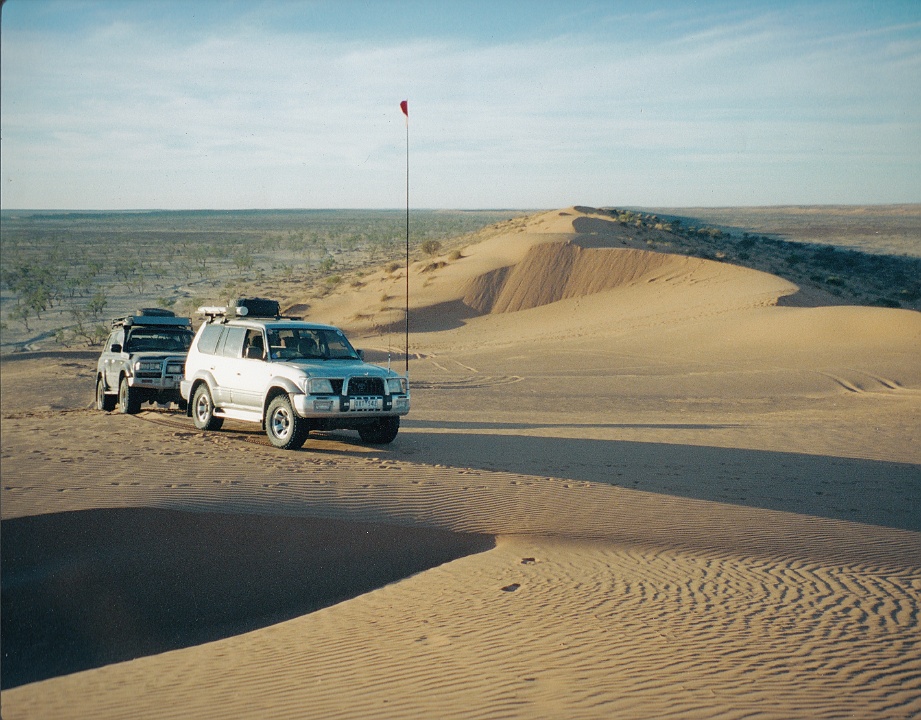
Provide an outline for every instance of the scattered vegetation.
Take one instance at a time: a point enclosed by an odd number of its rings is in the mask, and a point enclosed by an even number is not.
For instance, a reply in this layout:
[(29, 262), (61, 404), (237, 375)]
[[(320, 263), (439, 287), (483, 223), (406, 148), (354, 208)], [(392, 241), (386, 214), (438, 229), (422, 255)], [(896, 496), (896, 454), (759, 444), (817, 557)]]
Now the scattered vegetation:
[[(219, 303), (247, 294), (266, 295), (284, 284), (303, 289), (302, 296), (323, 296), (347, 281), (354, 288), (363, 270), (374, 265), (395, 276), (405, 268), (405, 216), (402, 211), (213, 211), (82, 213), (54, 212), (34, 213), (3, 210), (0, 214), (0, 337), (5, 352), (53, 340), (64, 345), (99, 344), (106, 336), (108, 318), (148, 305), (171, 308), (179, 314), (192, 315), (200, 305)], [(814, 287), (853, 303), (921, 310), (921, 258), (869, 252), (835, 245), (834, 209), (826, 211), (820, 227), (808, 226), (819, 242), (804, 242), (752, 228), (772, 227), (768, 217), (743, 210), (708, 211), (719, 222), (625, 209), (594, 210), (617, 220), (629, 238), (647, 248), (733, 263), (780, 275), (803, 287)], [(520, 211), (414, 211), (411, 221), (410, 256), (430, 272), (444, 266), (439, 254), (454, 262), (464, 258), (463, 249), (492, 234), (523, 232), (528, 221)], [(895, 243), (917, 231), (917, 217), (903, 212), (887, 225), (885, 210), (861, 212), (843, 207), (840, 217), (859, 223), (868, 248), (880, 233)], [(743, 229), (729, 220), (750, 217), (752, 224)], [(791, 214), (783, 228), (796, 228), (797, 216)], [(816, 218), (804, 210), (801, 217)]]
[(432, 256), (439, 254), (441, 250), (441, 244), (438, 240), (430, 239), (422, 242), (419, 247), (421, 251), (427, 255)]
[[(0, 212), (0, 339), (5, 352), (53, 338), (67, 344), (100, 343), (106, 335), (97, 330), (112, 316), (128, 313), (141, 306), (168, 307), (181, 314), (193, 314), (199, 305), (223, 302), (239, 295), (267, 293), (266, 286), (279, 279), (324, 294), (367, 265), (383, 265), (393, 274), (405, 265), (405, 214), (401, 211), (336, 211), (314, 210), (266, 211), (37, 212), (5, 211)], [(444, 244), (523, 214), (512, 211), (422, 211), (413, 211), (410, 228), (410, 254), (437, 255)]]
[[(921, 257), (875, 253), (823, 243), (800, 242), (769, 234), (756, 234), (736, 227), (707, 225), (694, 218), (659, 215), (630, 210), (604, 209), (626, 228), (660, 231), (643, 238), (650, 249), (687, 254), (705, 259), (728, 262), (779, 275), (803, 287), (813, 287), (857, 304), (921, 310)], [(826, 237), (835, 237), (826, 229)], [(886, 229), (880, 226), (876, 233)]]

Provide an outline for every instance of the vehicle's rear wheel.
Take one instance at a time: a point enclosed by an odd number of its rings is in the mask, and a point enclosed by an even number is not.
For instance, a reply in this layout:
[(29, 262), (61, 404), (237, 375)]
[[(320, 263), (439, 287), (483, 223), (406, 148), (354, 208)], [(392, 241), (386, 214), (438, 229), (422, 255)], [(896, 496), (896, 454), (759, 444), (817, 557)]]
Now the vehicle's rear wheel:
[(372, 424), (360, 427), (359, 434), (363, 441), (373, 444), (387, 444), (392, 442), (397, 436), (400, 425), (400, 420), (398, 416), (396, 417), (387, 417), (378, 419)]
[(214, 415), (214, 405), (208, 387), (203, 383), (196, 388), (193, 396), (192, 405), (192, 416), (195, 427), (201, 430), (219, 430), (223, 424), (223, 419)]
[(96, 409), (103, 411), (110, 412), (115, 409), (117, 399), (114, 395), (106, 394), (104, 381), (101, 375), (97, 378), (96, 387)]
[(129, 386), (127, 378), (123, 377), (120, 382), (119, 388), (118, 403), (119, 411), (123, 414), (135, 414), (139, 412), (141, 408), (141, 398), (140, 394), (136, 389)]
[(270, 402), (265, 421), (266, 434), (273, 445), (281, 449), (298, 449), (303, 445), (309, 435), (309, 424), (307, 420), (297, 415), (292, 406), (290, 399), (287, 395), (279, 395)]

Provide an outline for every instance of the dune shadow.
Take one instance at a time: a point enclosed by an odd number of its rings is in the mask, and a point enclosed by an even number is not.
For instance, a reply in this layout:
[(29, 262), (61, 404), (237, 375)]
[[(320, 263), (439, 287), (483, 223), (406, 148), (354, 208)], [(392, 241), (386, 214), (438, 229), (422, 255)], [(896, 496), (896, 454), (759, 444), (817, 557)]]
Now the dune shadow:
[[(534, 436), (507, 431), (528, 431), (546, 427), (538, 423), (467, 423), (432, 423), (416, 421), (406, 423), (392, 452), (398, 456), (403, 446), (413, 462), (605, 483), (631, 489), (693, 499), (811, 515), (921, 532), (921, 466), (913, 464), (774, 451), (664, 443)], [(655, 427), (706, 429), (711, 426), (664, 425)], [(433, 435), (424, 430), (437, 428), (448, 430)], [(500, 428), (506, 433), (489, 432)]]
[[(418, 333), (441, 332), (460, 328), (465, 325), (467, 320), (479, 316), (484, 313), (468, 305), (462, 300), (452, 300), (413, 310), (410, 321), (412, 331)], [(393, 325), (392, 332), (399, 332), (403, 330), (403, 325)]]
[(631, 428), (638, 429), (685, 429), (702, 430), (736, 428), (739, 424), (695, 423), (593, 423), (587, 425), (580, 423), (544, 423), (522, 422), (462, 421), (442, 421), (408, 420), (403, 423), (403, 428), (428, 428), (470, 430), (527, 430), (551, 428), (578, 428), (583, 427), (617, 429)]
[(201, 513), (145, 508), (76, 511), (11, 519), (2, 522), (2, 689), (113, 663), (221, 639), (303, 615), (449, 561), (494, 547), (493, 536), (372, 523), (275, 516)]

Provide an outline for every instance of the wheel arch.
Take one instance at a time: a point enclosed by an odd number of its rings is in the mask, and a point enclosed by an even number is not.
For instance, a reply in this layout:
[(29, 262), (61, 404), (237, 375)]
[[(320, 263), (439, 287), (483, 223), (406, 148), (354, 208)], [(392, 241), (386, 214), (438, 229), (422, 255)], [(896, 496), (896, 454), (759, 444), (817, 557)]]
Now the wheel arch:
[(269, 406), (274, 399), (281, 395), (286, 395), (290, 396), (303, 392), (295, 383), (285, 378), (274, 378), (274, 384), (269, 387), (265, 394), (262, 406), (262, 428), (264, 432), (266, 428), (266, 420)]
[(292, 392), (292, 388), (282, 385), (273, 385), (266, 392), (262, 407), (263, 423), (271, 401), (280, 395), (290, 395)]

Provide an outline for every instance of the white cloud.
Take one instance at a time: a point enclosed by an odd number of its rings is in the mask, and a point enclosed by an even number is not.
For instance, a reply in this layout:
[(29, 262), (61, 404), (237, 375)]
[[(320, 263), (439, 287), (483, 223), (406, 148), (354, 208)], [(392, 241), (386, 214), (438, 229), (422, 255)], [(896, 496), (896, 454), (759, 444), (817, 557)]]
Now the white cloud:
[[(691, 26), (686, 33), (652, 23), (647, 35), (571, 31), (555, 37), (476, 43), (449, 37), (374, 41), (291, 30), (281, 33), (232, 23), (200, 33), (166, 34), (157, 26), (122, 19), (65, 37), (3, 31), (3, 203), (5, 207), (398, 207), (402, 203), (405, 135), (398, 101), (410, 99), (413, 196), (418, 206), (554, 206), (580, 202), (648, 204), (763, 202), (921, 201), (921, 181), (901, 169), (904, 157), (921, 160), (921, 115), (917, 93), (906, 92), (905, 76), (921, 67), (921, 42), (917, 25), (842, 35), (827, 43), (813, 25), (799, 27), (780, 12)], [(847, 186), (840, 171), (850, 163), (857, 179)], [(882, 185), (871, 189), (860, 177), (882, 179)]]

